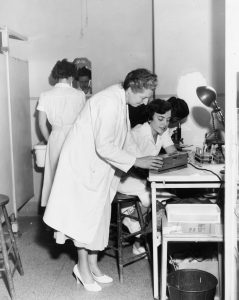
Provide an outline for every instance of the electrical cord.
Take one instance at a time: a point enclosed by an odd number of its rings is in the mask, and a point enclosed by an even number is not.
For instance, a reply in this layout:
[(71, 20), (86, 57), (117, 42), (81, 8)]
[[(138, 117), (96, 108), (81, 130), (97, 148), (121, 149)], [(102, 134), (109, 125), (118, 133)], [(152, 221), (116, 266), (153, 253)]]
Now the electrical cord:
[(216, 203), (219, 205), (221, 204), (220, 202), (220, 198), (221, 192), (223, 188), (224, 184), (224, 180), (223, 182), (222, 179), (214, 172), (208, 169), (204, 168), (197, 167), (193, 164), (189, 162), (188, 164), (189, 164), (195, 168), (199, 170), (202, 170), (210, 172), (218, 178), (220, 182), (220, 187), (219, 187), (216, 199)]
[(202, 170), (207, 171), (211, 173), (216, 176), (219, 180), (221, 182), (223, 182), (221, 178), (219, 177), (221, 176), (219, 176), (214, 172), (210, 170), (205, 168), (201, 168), (196, 166), (193, 164), (189, 162), (188, 164), (189, 164), (195, 168), (199, 170)]

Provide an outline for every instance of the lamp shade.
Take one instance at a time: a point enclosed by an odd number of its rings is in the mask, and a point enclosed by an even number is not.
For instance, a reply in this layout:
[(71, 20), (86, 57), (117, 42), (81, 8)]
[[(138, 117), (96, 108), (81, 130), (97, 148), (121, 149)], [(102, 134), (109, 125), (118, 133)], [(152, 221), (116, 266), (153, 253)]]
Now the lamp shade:
[(213, 107), (213, 103), (214, 105), (217, 97), (216, 91), (211, 87), (207, 86), (201, 86), (197, 88), (196, 91), (198, 97), (203, 104), (209, 107)]

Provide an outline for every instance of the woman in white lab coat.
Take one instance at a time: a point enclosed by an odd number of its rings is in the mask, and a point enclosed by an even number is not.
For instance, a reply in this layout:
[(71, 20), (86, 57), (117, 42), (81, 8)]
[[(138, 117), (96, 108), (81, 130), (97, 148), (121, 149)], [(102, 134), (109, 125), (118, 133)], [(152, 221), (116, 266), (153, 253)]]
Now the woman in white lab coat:
[(137, 106), (148, 100), (157, 84), (157, 76), (145, 69), (137, 69), (129, 73), (122, 84), (112, 86), (96, 94), (87, 101), (69, 134), (62, 149), (56, 174), (48, 204), (44, 216), (44, 221), (50, 226), (73, 240), (78, 250), (78, 264), (74, 266), (73, 272), (77, 280), (81, 282), (86, 290), (93, 291), (101, 291), (101, 286), (96, 282), (105, 283), (111, 282), (112, 278), (106, 275), (99, 269), (97, 261), (98, 251), (102, 250), (108, 245), (109, 227), (111, 212), (111, 203), (117, 190), (118, 178), (114, 176), (117, 169), (127, 172), (133, 166), (150, 169), (157, 169), (161, 167), (162, 163), (160, 158), (153, 156), (138, 158), (122, 150), (127, 132), (130, 128), (127, 104)]
[[(44, 208), (46, 206), (50, 193), (62, 145), (72, 125), (85, 103), (85, 94), (81, 91), (79, 91), (71, 87), (73, 79), (76, 73), (76, 68), (74, 64), (64, 59), (62, 61), (58, 61), (53, 68), (51, 74), (51, 78), (58, 82), (52, 89), (41, 94), (39, 100), (38, 107), (37, 105), (39, 126), (42, 134), (47, 144), (44, 174), (44, 179), (42, 191), (41, 204)], [(51, 132), (49, 131), (47, 123), (49, 122), (51, 126)]]

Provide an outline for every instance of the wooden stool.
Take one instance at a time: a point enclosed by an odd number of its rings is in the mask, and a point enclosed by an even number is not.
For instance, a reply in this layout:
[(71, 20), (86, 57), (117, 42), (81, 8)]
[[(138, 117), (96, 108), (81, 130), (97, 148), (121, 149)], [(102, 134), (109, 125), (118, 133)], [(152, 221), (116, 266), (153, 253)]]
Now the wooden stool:
[[(6, 207), (7, 203), (8, 205), (9, 200), (8, 196), (1, 194), (0, 195), (0, 219), (3, 215), (6, 225), (7, 231), (6, 233), (3, 231), (2, 220), (0, 220), (0, 251), (2, 252), (3, 262), (3, 266), (0, 270), (5, 272), (8, 286), (11, 299), (15, 299), (15, 292), (13, 282), (13, 274), (15, 271), (17, 267), (19, 272), (22, 276), (24, 274), (17, 246), (10, 222), (7, 212)], [(11, 271), (9, 260), (9, 254), (12, 253), (14, 258), (14, 267)], [(9, 238), (10, 245), (7, 244), (7, 241), (4, 235), (7, 235)]]
[[(131, 196), (119, 193), (117, 193), (114, 199), (112, 204), (116, 206), (116, 222), (112, 219), (110, 226), (111, 228), (110, 241), (114, 241), (117, 240), (117, 246), (109, 245), (107, 249), (113, 249), (117, 252), (117, 256), (120, 282), (123, 283), (123, 267), (139, 260), (146, 257), (150, 260), (150, 253), (149, 246), (147, 241), (147, 237), (146, 224), (143, 218), (140, 205), (139, 198), (136, 196)], [(145, 245), (146, 252), (126, 258), (123, 257), (123, 251), (124, 247), (128, 246), (127, 241), (131, 238), (138, 236), (139, 234), (143, 238)], [(136, 220), (139, 222), (141, 228), (142, 229), (134, 233), (129, 233), (127, 229), (127, 232), (122, 225), (122, 222), (125, 217)], [(135, 206), (137, 213), (137, 217), (122, 213), (122, 209), (125, 205), (130, 206)], [(113, 229), (117, 229), (116, 239), (112, 238), (112, 233)]]

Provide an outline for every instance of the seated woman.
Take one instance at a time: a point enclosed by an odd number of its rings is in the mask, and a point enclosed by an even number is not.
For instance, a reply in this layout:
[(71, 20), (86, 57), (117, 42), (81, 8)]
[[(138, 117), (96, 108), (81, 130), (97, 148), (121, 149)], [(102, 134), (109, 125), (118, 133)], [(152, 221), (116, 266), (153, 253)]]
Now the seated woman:
[[(159, 99), (155, 99), (148, 104), (147, 107), (148, 121), (141, 125), (138, 125), (132, 129), (128, 137), (124, 146), (124, 149), (128, 152), (135, 155), (136, 157), (140, 157), (152, 155), (158, 155), (162, 146), (169, 155), (177, 152), (169, 133), (168, 128), (171, 117), (172, 106), (169, 102)], [(139, 175), (135, 169), (131, 169), (128, 173), (122, 176), (120, 183), (118, 187), (118, 192), (129, 195), (137, 195), (142, 203), (142, 210), (150, 205), (151, 201), (150, 190), (147, 184), (146, 175), (144, 179)], [(128, 227), (129, 231), (132, 233), (137, 231), (141, 228), (138, 222), (126, 217), (123, 221), (123, 224)], [(133, 246), (133, 253), (138, 254), (146, 250), (142, 247), (140, 247), (140, 243), (136, 242)], [(126, 207), (124, 213), (132, 213), (134, 209), (131, 207)]]
[[(187, 117), (189, 113), (189, 109), (187, 104), (185, 100), (172, 96), (167, 100), (172, 106), (172, 114), (170, 122), (170, 128), (173, 128), (178, 126), (178, 122), (183, 122), (186, 117)], [(131, 125), (132, 128), (139, 124), (142, 124), (148, 121), (147, 110), (147, 105), (143, 104), (141, 106), (135, 107), (129, 105), (129, 117)], [(149, 103), (154, 99), (149, 99), (148, 103)]]

